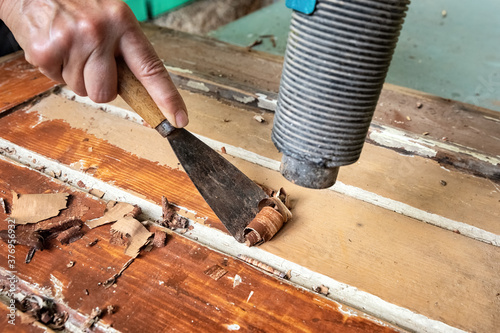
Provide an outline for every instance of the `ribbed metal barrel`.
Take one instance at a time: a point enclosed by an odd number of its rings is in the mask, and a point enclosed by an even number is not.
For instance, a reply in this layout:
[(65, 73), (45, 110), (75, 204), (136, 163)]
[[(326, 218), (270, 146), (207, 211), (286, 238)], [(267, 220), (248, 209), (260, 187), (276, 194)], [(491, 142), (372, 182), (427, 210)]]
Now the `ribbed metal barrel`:
[(330, 187), (335, 181), (339, 166), (351, 164), (358, 160), (403, 23), (410, 0), (318, 0), (315, 11), (310, 15), (294, 12), (292, 18), (272, 136), (273, 141), (278, 149), (283, 152), (282, 173), (289, 180), (303, 186), (317, 188)]

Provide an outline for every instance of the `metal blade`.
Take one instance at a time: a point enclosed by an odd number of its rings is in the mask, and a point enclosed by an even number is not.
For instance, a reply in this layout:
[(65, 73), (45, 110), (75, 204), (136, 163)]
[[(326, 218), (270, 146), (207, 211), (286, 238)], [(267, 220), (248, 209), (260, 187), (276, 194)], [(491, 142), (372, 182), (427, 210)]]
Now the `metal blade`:
[(177, 129), (170, 133), (167, 137), (174, 151), (186, 172), (202, 196), (230, 233), (240, 242), (244, 242), (243, 230), (258, 213), (258, 203), (267, 196), (262, 189), (222, 156), (208, 146), (185, 129)]

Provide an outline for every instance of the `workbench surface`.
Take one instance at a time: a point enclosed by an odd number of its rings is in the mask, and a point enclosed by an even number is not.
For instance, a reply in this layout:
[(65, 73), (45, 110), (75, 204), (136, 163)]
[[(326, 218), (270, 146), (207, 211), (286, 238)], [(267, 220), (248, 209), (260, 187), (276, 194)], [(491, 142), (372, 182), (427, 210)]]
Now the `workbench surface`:
[[(319, 191), (300, 188), (287, 182), (278, 172), (280, 157), (270, 139), (282, 58), (150, 26), (143, 27), (169, 69), (187, 104), (191, 121), (187, 128), (220, 152), (253, 180), (274, 189), (285, 188), (291, 197), (293, 218), (271, 241), (252, 249), (232, 239), (184, 173), (169, 145), (120, 100), (99, 106), (48, 80), (24, 62), (22, 53), (0, 59), (0, 196), (10, 210), (14, 194), (66, 192), (72, 195), (64, 214), (72, 214), (86, 221), (103, 215), (107, 201), (129, 202), (142, 208), (141, 218), (151, 230), (162, 229), (155, 221), (160, 220), (162, 195), (181, 209), (178, 213), (190, 219), (192, 227), (181, 234), (169, 231), (167, 246), (142, 252), (109, 289), (99, 284), (116, 274), (129, 260), (120, 246), (109, 244), (110, 226), (84, 230), (84, 238), (65, 246), (52, 239), (43, 251), (37, 251), (29, 265), (23, 262), (29, 248), (16, 246), (17, 289), (27, 295), (40, 295), (54, 300), (59, 310), (69, 314), (65, 329), (78, 331), (87, 322), (93, 309), (113, 306), (113, 311), (103, 313), (92, 329), (96, 331), (186, 331), (343, 332), (403, 331), (436, 332), (460, 331), (493, 332), (500, 326), (500, 148), (500, 115), (494, 112), (386, 84), (359, 163), (340, 169), (339, 181), (333, 188)], [(1, 325), (11, 331), (42, 331), (44, 323), (27, 318), (19, 310), (15, 328), (10, 326), (2, 314)], [(291, 271), (290, 281), (237, 259), (239, 253), (283, 272)], [(0, 242), (0, 282), (9, 290), (7, 244)], [(215, 265), (227, 272), (217, 280), (208, 273)], [(0, 229), (7, 229), (7, 214), (0, 209)], [(92, 188), (105, 192), (102, 199), (88, 193)], [(266, 122), (255, 121), (254, 115), (261, 115)], [(97, 238), (97, 245), (87, 246)]]

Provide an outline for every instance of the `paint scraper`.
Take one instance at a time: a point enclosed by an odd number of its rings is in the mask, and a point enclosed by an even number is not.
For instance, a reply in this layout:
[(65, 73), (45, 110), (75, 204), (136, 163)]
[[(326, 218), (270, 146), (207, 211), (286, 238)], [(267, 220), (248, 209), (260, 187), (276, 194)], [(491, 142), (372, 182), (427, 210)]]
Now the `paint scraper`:
[(204, 199), (227, 229), (239, 242), (244, 242), (243, 230), (258, 212), (258, 203), (267, 196), (262, 189), (222, 156), (184, 128), (180, 129), (173, 127), (165, 118), (142, 84), (138, 80), (122, 60), (118, 60), (118, 77), (119, 95), (128, 103), (130, 107), (163, 136), (167, 138), (172, 148), (184, 169)]

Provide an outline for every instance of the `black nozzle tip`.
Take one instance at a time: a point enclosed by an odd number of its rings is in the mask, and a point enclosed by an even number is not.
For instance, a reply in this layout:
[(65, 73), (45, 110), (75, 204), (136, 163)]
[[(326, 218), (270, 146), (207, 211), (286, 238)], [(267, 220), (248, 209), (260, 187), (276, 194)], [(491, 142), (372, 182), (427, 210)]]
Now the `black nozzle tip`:
[(339, 167), (327, 167), (311, 162), (297, 159), (287, 155), (283, 155), (280, 169), (281, 173), (286, 179), (295, 184), (306, 188), (321, 189), (330, 187), (335, 184), (339, 170)]

